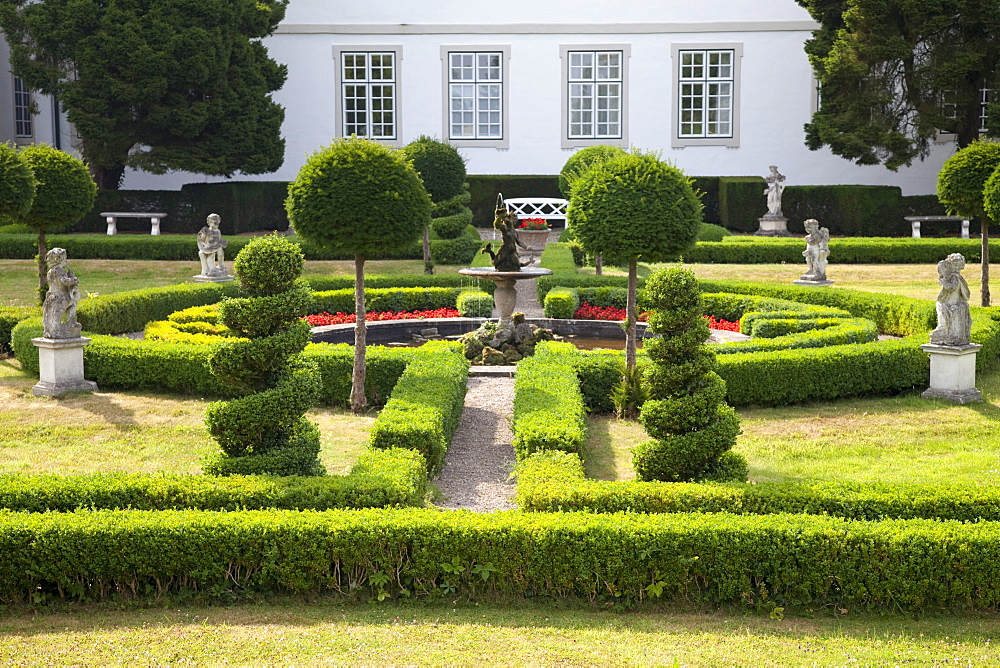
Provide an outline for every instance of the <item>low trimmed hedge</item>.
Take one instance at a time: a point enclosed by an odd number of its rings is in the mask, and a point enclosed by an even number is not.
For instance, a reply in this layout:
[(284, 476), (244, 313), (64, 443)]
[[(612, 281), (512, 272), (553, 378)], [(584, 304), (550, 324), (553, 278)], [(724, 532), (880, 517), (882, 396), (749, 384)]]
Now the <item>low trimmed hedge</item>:
[(274, 510), (224, 513), (197, 511), (98, 511), (67, 513), (0, 513), (0, 601), (7, 603), (60, 599), (91, 601), (134, 599), (153, 600), (176, 593), (228, 596), (246, 592), (337, 593), (371, 599), (406, 595), (420, 597), (529, 597), (576, 598), (616, 602), (695, 600), (714, 604), (859, 607), (915, 610), (992, 609), (1000, 604), (1000, 526), (991, 522), (971, 524), (925, 520), (866, 522), (808, 515), (642, 514), (441, 513), (406, 509), (309, 512)]
[(577, 453), (586, 437), (585, 410), (577, 376), (571, 362), (575, 348), (569, 343), (542, 342), (538, 344), (535, 354), (519, 362), (515, 379), (515, 394), (512, 425), (513, 437), (512, 443), (519, 460), (535, 452), (554, 449)]
[[(829, 241), (831, 266), (850, 264), (922, 264), (933, 265), (951, 253), (961, 253), (969, 263), (978, 263), (981, 259), (980, 239), (942, 238), (920, 238), (856, 237), (852, 238), (834, 238)], [(715, 242), (699, 241), (693, 248), (685, 252), (683, 258), (685, 262), (724, 264), (778, 264), (801, 265), (804, 272), (805, 264), (802, 253), (806, 245), (801, 238), (787, 238), (731, 236)], [(789, 267), (790, 275), (795, 270)]]
[(907, 519), (935, 519), (971, 522), (1000, 520), (1000, 490), (993, 488), (923, 484), (890, 485), (828, 482), (797, 482), (742, 484), (714, 484), (598, 481), (586, 479), (579, 456), (558, 452), (547, 452), (530, 456), (518, 464), (517, 504), (525, 512), (658, 513), (721, 512), (737, 514), (757, 514), (800, 513), (835, 516), (858, 520)]
[(12, 351), (11, 345), (11, 337), (13, 328), (20, 322), (29, 318), (41, 316), (41, 307), (4, 306), (0, 306), (0, 352), (8, 352)]
[(429, 473), (435, 474), (441, 469), (452, 436), (458, 425), (464, 405), (469, 365), (458, 344), (449, 342), (430, 342), (422, 347), (423, 354), (413, 357), (396, 384), (389, 399), (373, 425), (369, 435), (369, 446), (380, 449), (405, 448), (419, 451), (426, 460)]
[(394, 449), (364, 452), (346, 476), (289, 477), (165, 475), (110, 473), (79, 476), (35, 475), (0, 475), (0, 508), (29, 512), (70, 511), (79, 509), (179, 510), (186, 509), (229, 511), (260, 509), (323, 510), (339, 508), (373, 508), (422, 506), (426, 495), (426, 464), (421, 455), (413, 450)]

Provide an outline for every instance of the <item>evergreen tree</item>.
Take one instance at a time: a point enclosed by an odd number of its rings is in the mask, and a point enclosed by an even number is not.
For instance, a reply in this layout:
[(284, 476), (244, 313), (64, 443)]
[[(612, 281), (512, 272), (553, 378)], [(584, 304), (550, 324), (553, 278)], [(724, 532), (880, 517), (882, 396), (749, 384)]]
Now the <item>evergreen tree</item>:
[(11, 47), (12, 70), (31, 88), (56, 95), (80, 138), (79, 149), (100, 188), (117, 189), (127, 166), (158, 173), (176, 169), (213, 175), (272, 173), (283, 163), (284, 142), (279, 133), (285, 111), (269, 97), (284, 84), (286, 68), (270, 59), (260, 40), (273, 32), (284, 15), (287, 0), (73, 0), (0, 0), (0, 24)]

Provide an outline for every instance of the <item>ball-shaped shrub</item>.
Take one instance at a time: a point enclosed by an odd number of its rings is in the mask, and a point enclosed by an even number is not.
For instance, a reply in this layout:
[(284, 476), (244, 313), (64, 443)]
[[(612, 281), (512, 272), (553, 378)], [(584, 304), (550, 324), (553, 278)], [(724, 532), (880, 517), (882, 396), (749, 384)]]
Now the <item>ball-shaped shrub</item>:
[(29, 210), (17, 219), (37, 230), (48, 232), (58, 231), (71, 225), (92, 209), (96, 194), (97, 188), (86, 167), (80, 160), (62, 151), (42, 143), (21, 148), (20, 155), (31, 170), (36, 183), (35, 197)]
[(303, 238), (322, 247), (365, 256), (374, 256), (386, 249), (406, 246), (420, 237), (429, 219), (431, 203), (418, 174), (401, 152), (391, 150), (373, 141), (359, 138), (340, 139), (309, 157), (296, 178), (289, 186), (286, 209), (293, 228)]
[(274, 295), (288, 290), (300, 275), (304, 267), (304, 256), (299, 247), (276, 235), (258, 238), (244, 247), (236, 257), (233, 267), (242, 289), (249, 294), (256, 296)]
[(208, 473), (220, 475), (240, 474), (317, 475), (324, 473), (317, 456), (320, 448), (318, 429), (302, 416), (315, 404), (321, 385), (318, 370), (301, 359), (300, 354), (310, 340), (310, 326), (300, 319), (310, 311), (311, 295), (307, 284), (298, 279), (303, 263), (300, 248), (283, 237), (272, 236), (255, 239), (245, 246), (233, 264), (244, 296), (223, 301), (219, 309), (219, 319), (237, 335), (246, 338), (221, 345), (214, 350), (208, 362), (212, 373), (244, 394), (236, 399), (211, 403), (206, 411), (206, 424), (224, 452), (204, 467)]
[(418, 139), (399, 149), (409, 159), (420, 176), (427, 192), (435, 203), (452, 198), (462, 193), (466, 179), (466, 165), (465, 160), (454, 146), (421, 134)]
[(0, 218), (9, 217), (13, 219), (18, 219), (30, 210), (36, 191), (36, 184), (31, 169), (21, 155), (10, 144), (0, 143)]
[[(699, 286), (693, 272), (674, 267), (656, 273), (646, 282), (645, 296), (653, 311), (649, 319), (648, 329), (660, 337), (647, 339), (646, 350), (652, 364), (647, 374), (649, 397), (642, 407), (640, 419), (647, 432), (654, 440), (641, 443), (633, 449), (634, 467), (642, 480), (685, 481), (709, 478), (717, 479), (723, 470), (740, 473), (746, 466), (734, 466), (734, 454), (725, 455), (733, 446), (740, 429), (738, 415), (725, 403), (726, 385), (715, 371), (714, 353), (704, 344), (709, 332), (701, 315), (702, 305)], [(726, 455), (724, 468), (719, 462)]]
[(558, 179), (558, 188), (565, 198), (569, 198), (574, 180), (581, 174), (595, 164), (625, 155), (626, 151), (618, 146), (608, 145), (597, 145), (580, 149), (569, 157), (560, 172)]
[(945, 161), (938, 176), (937, 189), (938, 199), (949, 211), (961, 216), (980, 216), (984, 214), (984, 191), (987, 182), (1000, 164), (1000, 143), (980, 140), (973, 143), (957, 152)]
[(671, 260), (696, 242), (702, 215), (702, 204), (686, 175), (678, 169), (650, 154), (630, 153), (595, 165), (581, 174), (574, 184), (568, 212), (568, 225), (574, 229), (577, 239), (587, 251), (603, 254), (605, 262), (625, 265), (638, 256), (647, 261)]
[(985, 215), (994, 221), (1000, 221), (1000, 166), (998, 166), (987, 180), (984, 186), (983, 193), (983, 207)]

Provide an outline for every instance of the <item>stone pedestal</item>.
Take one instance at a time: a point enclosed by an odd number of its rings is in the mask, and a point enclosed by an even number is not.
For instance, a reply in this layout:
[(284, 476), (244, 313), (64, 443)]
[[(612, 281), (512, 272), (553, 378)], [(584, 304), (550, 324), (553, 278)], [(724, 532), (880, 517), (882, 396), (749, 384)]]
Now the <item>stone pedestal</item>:
[(788, 237), (792, 235), (787, 229), (787, 218), (775, 216), (777, 217), (764, 216), (758, 219), (759, 224), (759, 228), (755, 233), (756, 236), (771, 236)]
[(95, 382), (84, 379), (83, 348), (91, 342), (91, 338), (81, 337), (70, 339), (52, 339), (40, 337), (32, 339), (32, 343), (38, 348), (40, 381), (31, 389), (35, 396), (60, 396), (69, 392), (92, 392), (98, 390)]
[(975, 368), (977, 351), (983, 346), (971, 343), (963, 346), (946, 346), (934, 344), (925, 344), (920, 347), (930, 354), (930, 387), (921, 395), (926, 398), (940, 398), (961, 404), (982, 400), (980, 391), (975, 388)]
[(193, 277), (193, 282), (228, 282), (234, 280), (232, 276), (224, 275), (226, 276), (218, 275), (206, 275), (200, 274)]
[(824, 287), (832, 285), (835, 281), (827, 279), (821, 281), (817, 281), (798, 279), (793, 281), (793, 284), (801, 286), (814, 287)]

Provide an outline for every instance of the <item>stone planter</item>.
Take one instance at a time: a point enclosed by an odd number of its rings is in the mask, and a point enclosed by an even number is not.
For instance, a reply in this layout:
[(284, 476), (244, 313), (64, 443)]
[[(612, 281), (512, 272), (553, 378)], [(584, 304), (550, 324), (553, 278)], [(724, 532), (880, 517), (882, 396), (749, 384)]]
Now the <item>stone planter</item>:
[(544, 250), (548, 240), (549, 230), (529, 230), (523, 229), (517, 231), (518, 240), (527, 247), (530, 252), (536, 253), (540, 253)]

